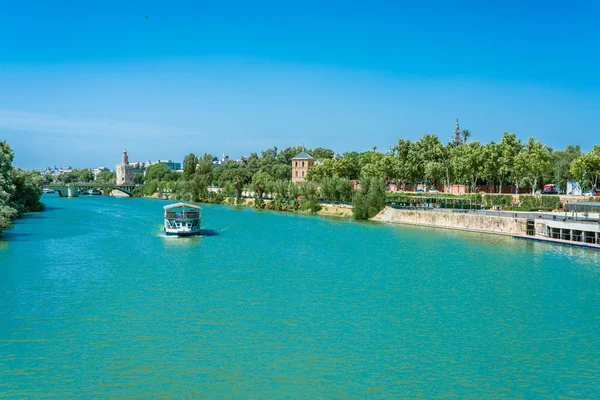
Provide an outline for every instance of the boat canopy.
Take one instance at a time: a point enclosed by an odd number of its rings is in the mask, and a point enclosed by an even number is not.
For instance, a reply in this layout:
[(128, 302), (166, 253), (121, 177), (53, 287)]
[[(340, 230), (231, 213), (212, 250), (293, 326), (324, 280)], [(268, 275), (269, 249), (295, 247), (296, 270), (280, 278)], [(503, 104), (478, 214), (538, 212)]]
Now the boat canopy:
[(168, 210), (176, 208), (188, 208), (201, 210), (202, 208), (199, 206), (191, 204), (182, 203), (180, 202), (181, 203), (172, 204), (164, 206), (164, 210)]

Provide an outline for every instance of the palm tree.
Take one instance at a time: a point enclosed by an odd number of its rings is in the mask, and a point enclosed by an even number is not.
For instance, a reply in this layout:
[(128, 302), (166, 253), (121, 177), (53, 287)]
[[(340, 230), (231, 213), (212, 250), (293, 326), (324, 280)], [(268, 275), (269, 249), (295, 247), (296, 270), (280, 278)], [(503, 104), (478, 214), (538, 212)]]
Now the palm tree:
[(471, 136), (471, 132), (468, 130), (464, 130), (461, 132), (463, 139), (464, 143), (466, 143), (468, 138), (472, 137)]

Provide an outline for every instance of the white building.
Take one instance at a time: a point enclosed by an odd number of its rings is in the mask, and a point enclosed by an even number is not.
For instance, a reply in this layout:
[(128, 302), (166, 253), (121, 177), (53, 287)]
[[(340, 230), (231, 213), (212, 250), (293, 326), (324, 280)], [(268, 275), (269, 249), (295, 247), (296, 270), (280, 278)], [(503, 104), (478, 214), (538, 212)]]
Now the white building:
[(100, 166), (100, 167), (92, 169), (92, 171), (95, 176), (99, 174), (101, 172), (110, 172), (110, 169), (107, 168), (103, 166)]
[(229, 156), (223, 153), (223, 154), (220, 160), (216, 159), (213, 160), (212, 165), (215, 166), (219, 166), (224, 165), (232, 161), (229, 157)]

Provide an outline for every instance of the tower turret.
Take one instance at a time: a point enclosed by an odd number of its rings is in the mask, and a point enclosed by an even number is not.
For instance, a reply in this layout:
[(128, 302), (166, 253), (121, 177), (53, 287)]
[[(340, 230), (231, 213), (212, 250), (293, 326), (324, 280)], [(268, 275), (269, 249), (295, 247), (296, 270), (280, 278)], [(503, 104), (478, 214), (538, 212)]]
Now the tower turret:
[(454, 145), (458, 145), (462, 143), (461, 138), (461, 132), (460, 130), (458, 118), (457, 117), (456, 124), (456, 125), (454, 133), (454, 137), (452, 141), (452, 142)]
[(134, 180), (133, 167), (129, 165), (127, 150), (125, 149), (122, 155), (122, 163), (116, 166), (116, 183), (119, 185), (126, 185), (133, 184)]

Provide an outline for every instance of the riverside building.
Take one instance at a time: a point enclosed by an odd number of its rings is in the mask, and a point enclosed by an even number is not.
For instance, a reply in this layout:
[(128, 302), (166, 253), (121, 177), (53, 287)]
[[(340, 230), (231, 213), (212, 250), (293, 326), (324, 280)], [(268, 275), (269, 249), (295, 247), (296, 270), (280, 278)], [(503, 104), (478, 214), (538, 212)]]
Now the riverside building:
[(314, 165), (316, 160), (311, 156), (303, 150), (294, 157), (292, 159), (292, 182), (297, 184), (304, 182), (306, 174), (310, 168)]

